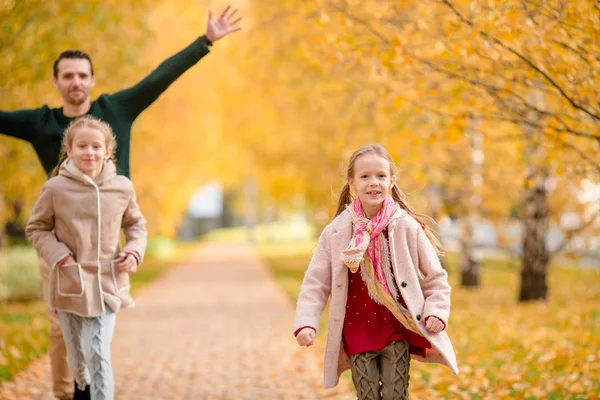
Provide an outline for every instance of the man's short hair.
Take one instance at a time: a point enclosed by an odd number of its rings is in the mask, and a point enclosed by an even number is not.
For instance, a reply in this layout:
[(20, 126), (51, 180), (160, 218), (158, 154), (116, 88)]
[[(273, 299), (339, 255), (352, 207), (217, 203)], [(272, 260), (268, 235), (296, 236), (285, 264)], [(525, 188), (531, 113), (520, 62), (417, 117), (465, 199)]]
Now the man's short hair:
[(63, 59), (85, 59), (89, 62), (91, 70), (91, 75), (94, 75), (93, 65), (90, 57), (84, 52), (80, 50), (67, 50), (62, 52), (54, 62), (53, 69), (55, 79), (58, 78), (58, 68), (59, 62)]

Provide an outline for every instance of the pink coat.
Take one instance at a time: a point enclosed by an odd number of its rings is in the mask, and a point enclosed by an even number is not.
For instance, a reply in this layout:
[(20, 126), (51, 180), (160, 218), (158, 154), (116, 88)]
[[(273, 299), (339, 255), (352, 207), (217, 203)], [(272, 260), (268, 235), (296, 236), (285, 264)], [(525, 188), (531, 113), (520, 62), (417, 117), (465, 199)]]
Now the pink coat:
[[(425, 357), (412, 356), (419, 361), (438, 363), (447, 366), (454, 374), (458, 373), (457, 361), (452, 344), (446, 332), (431, 333), (425, 328), (424, 321), (429, 316), (437, 316), (448, 326), (450, 307), (450, 287), (447, 280), (447, 273), (441, 266), (435, 250), (419, 223), (404, 211), (404, 214), (391, 221), (389, 227), (389, 235), (393, 272), (403, 298), (413, 319), (424, 337), (431, 343), (432, 348), (427, 350)], [(350, 242), (352, 231), (351, 214), (346, 210), (334, 219), (323, 231), (319, 239), (316, 249), (305, 275), (297, 303), (294, 325), (294, 331), (306, 325), (318, 329), (320, 317), (330, 296), (329, 326), (325, 351), (324, 368), (324, 388), (332, 388), (338, 384), (340, 374), (349, 367), (349, 359), (343, 350), (342, 337), (348, 288), (348, 269), (341, 260), (340, 255)]]

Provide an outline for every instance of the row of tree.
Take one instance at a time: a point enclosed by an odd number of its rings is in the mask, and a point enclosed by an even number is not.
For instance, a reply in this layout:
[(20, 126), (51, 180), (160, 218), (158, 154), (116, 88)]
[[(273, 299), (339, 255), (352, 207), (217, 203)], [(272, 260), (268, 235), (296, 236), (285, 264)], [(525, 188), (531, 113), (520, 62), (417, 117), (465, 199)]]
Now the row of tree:
[[(600, 13), (596, 2), (480, 1), (319, 1), (307, 3), (290, 1), (284, 6), (268, 1), (255, 2), (257, 28), (246, 36), (248, 50), (239, 57), (247, 64), (247, 83), (240, 90), (254, 101), (229, 104), (236, 117), (224, 134), (232, 134), (243, 143), (244, 154), (255, 176), (259, 176), (261, 191), (283, 201), (300, 192), (312, 208), (335, 204), (331, 199), (343, 183), (343, 164), (352, 150), (370, 140), (384, 143), (400, 166), (399, 184), (414, 195), (410, 196), (421, 210), (426, 203), (432, 215), (448, 214), (465, 222), (461, 239), (462, 281), (465, 286), (479, 285), (479, 261), (474, 252), (473, 225), (483, 219), (500, 224), (513, 217), (522, 222), (522, 284), (519, 297), (523, 302), (547, 297), (546, 271), (553, 254), (566, 249), (576, 234), (598, 235), (598, 198), (581, 201), (582, 188), (600, 180), (599, 88), (599, 51)], [(564, 228), (564, 242), (550, 252), (546, 240), (550, 225), (561, 227), (561, 218), (567, 213), (579, 215), (578, 224)]]
[[(566, 231), (563, 249), (575, 234), (595, 234), (597, 213), (577, 197), (584, 185), (600, 181), (599, 88), (599, 56), (600, 12), (594, 2), (511, 0), (435, 0), (395, 2), (375, 0), (250, 1), (242, 8), (245, 20), (243, 32), (216, 44), (211, 54), (181, 78), (134, 125), (132, 152), (133, 177), (151, 232), (173, 235), (195, 187), (215, 177), (233, 189), (256, 186), (264, 204), (277, 204), (280, 209), (302, 207), (319, 227), (331, 218), (338, 192), (344, 183), (345, 163), (354, 149), (371, 141), (386, 145), (399, 167), (399, 182), (416, 208), (437, 217), (448, 214), (466, 223), (461, 243), (463, 285), (479, 285), (479, 261), (474, 251), (472, 225), (483, 219), (500, 224), (514, 217), (523, 224), (521, 301), (546, 298), (546, 270), (552, 255), (543, 239), (550, 225), (558, 225), (565, 212), (580, 214), (580, 223)], [(1, 11), (3, 58), (0, 62), (0, 107), (6, 109), (57, 102), (50, 83), (51, 60), (66, 47), (85, 48), (97, 61), (96, 72), (101, 91), (111, 91), (137, 82), (150, 68), (203, 33), (206, 10), (189, 0), (150, 3), (141, 0), (131, 3), (86, 1), (72, 10), (57, 4), (15, 2)], [(29, 146), (0, 137), (0, 190), (3, 221), (14, 219), (15, 203), (28, 211), (44, 178)]]

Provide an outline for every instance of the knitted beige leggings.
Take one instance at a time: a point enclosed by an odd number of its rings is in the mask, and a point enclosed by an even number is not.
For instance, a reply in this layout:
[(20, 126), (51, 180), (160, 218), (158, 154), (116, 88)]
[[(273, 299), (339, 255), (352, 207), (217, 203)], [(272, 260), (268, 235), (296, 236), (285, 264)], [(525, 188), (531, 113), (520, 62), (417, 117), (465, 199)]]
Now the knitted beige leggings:
[(408, 387), (409, 379), (410, 356), (408, 343), (404, 341), (397, 341), (390, 344), (383, 349), (376, 351), (361, 353), (350, 356), (352, 377), (358, 396), (358, 400), (405, 400), (409, 399)]
[(114, 394), (114, 381), (111, 363), (110, 349), (116, 321), (116, 314), (105, 304), (106, 313), (97, 317), (83, 317), (67, 312), (59, 311), (58, 316), (67, 351), (67, 361), (80, 390), (84, 390), (86, 386), (90, 385), (91, 400), (113, 400)]

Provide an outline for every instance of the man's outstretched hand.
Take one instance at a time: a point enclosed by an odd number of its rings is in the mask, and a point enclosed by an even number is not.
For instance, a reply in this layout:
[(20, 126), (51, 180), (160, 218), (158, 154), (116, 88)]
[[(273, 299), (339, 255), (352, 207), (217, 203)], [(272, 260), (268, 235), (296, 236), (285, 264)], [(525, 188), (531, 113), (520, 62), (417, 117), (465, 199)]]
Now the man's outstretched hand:
[(213, 19), (212, 10), (209, 9), (208, 16), (206, 36), (213, 43), (227, 35), (233, 32), (235, 32), (241, 29), (237, 24), (241, 21), (242, 17), (239, 17), (234, 20), (232, 20), (238, 9), (235, 9), (229, 13), (231, 7), (229, 4), (216, 19)]

